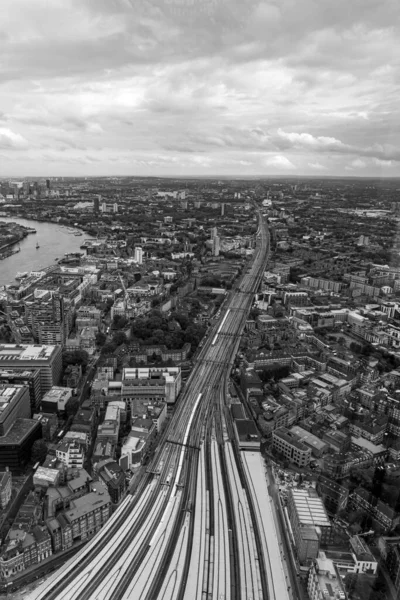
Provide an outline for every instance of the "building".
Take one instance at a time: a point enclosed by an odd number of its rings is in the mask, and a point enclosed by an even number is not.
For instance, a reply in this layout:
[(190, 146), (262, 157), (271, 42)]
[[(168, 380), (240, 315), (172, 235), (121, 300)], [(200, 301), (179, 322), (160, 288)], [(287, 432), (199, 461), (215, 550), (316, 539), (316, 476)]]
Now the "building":
[(0, 347), (0, 369), (10, 369), (14, 370), (39, 369), (40, 375), (41, 394), (43, 395), (54, 385), (58, 384), (61, 376), (62, 368), (62, 351), (61, 346), (47, 345), (30, 345), (8, 344), (2, 344)]
[(81, 444), (75, 440), (70, 442), (66, 441), (62, 441), (57, 447), (56, 452), (56, 456), (62, 463), (68, 467), (82, 468), (85, 457), (85, 449), (83, 444)]
[(400, 546), (399, 539), (398, 537), (391, 540), (386, 539), (385, 550), (386, 566), (389, 573), (392, 581), (397, 591), (400, 591)]
[(240, 450), (260, 450), (261, 441), (259, 433), (255, 424), (253, 420), (244, 418), (242, 419), (234, 419), (234, 430), (237, 444)]
[(333, 561), (327, 557), (324, 552), (319, 552), (317, 556), (312, 562), (308, 578), (307, 589), (310, 600), (345, 600), (347, 597), (343, 586), (341, 577)]
[(306, 563), (318, 556), (319, 548), (321, 544), (327, 545), (330, 541), (332, 532), (332, 527), (322, 500), (311, 487), (306, 490), (302, 489), (290, 489), (288, 497), (288, 513), (291, 526), (300, 563)]
[(316, 488), (318, 493), (321, 497), (328, 512), (334, 515), (341, 511), (346, 509), (348, 500), (349, 493), (348, 489), (340, 485), (333, 480), (322, 476), (320, 476), (317, 482), (317, 486)]
[(66, 405), (68, 401), (72, 396), (72, 388), (53, 386), (43, 397), (41, 401), (41, 410), (45, 412), (52, 413), (61, 412), (65, 411)]
[(115, 462), (108, 462), (98, 470), (99, 476), (106, 485), (111, 499), (112, 503), (117, 504), (122, 498), (126, 488), (126, 480), (124, 471), (118, 463), (114, 461)]
[(123, 368), (121, 393), (122, 399), (130, 405), (132, 413), (134, 412), (134, 402), (136, 399), (148, 401), (150, 403), (157, 401), (164, 401), (168, 404), (174, 404), (181, 389), (181, 371), (180, 367), (142, 367), (138, 368)]
[(297, 436), (298, 440), (306, 446), (310, 448), (312, 455), (318, 458), (327, 452), (329, 448), (329, 445), (321, 440), (320, 438), (308, 431), (299, 426), (295, 425), (290, 429), (290, 433)]
[(134, 255), (134, 259), (137, 264), (141, 265), (143, 262), (143, 251), (142, 247), (135, 247)]
[(359, 573), (363, 573), (376, 574), (378, 563), (365, 540), (361, 537), (357, 535), (350, 537), (350, 544), (353, 556), (355, 563), (354, 572)]
[(212, 250), (213, 256), (219, 256), (220, 252), (220, 240), (219, 236), (215, 236), (212, 240)]
[(27, 369), (23, 370), (3, 369), (0, 369), (0, 386), (3, 384), (23, 385), (28, 387), (29, 391), (31, 411), (31, 415), (39, 410), (41, 397), (42, 397), (41, 390), (40, 373), (39, 369)]
[(118, 204), (114, 202), (115, 203), (107, 203), (103, 201), (101, 205), (100, 206), (100, 210), (103, 214), (106, 213), (118, 213)]
[(0, 509), (5, 509), (10, 501), (12, 492), (12, 476), (10, 472), (8, 467), (6, 467), (5, 471), (0, 471)]
[(45, 413), (39, 412), (41, 413), (35, 413), (32, 418), (35, 420), (40, 422), (42, 429), (42, 435), (43, 439), (47, 441), (51, 441), (58, 428), (58, 419), (56, 413)]
[(29, 419), (31, 415), (30, 400), (28, 388), (26, 386), (18, 385), (14, 385), (0, 384), (0, 436), (4, 436), (18, 418)]
[(8, 466), (12, 472), (20, 472), (29, 460), (31, 455), (31, 449), (35, 440), (41, 438), (41, 426), (39, 421), (22, 418), (17, 418), (13, 424), (3, 436), (0, 436), (0, 469), (4, 469)]
[(73, 543), (72, 531), (72, 527), (63, 514), (61, 514), (56, 517), (47, 519), (46, 521), (46, 525), (49, 531), (51, 537), (53, 552), (55, 553), (60, 551), (65, 550), (71, 547)]
[(311, 448), (300, 441), (299, 437), (284, 427), (279, 428), (272, 432), (272, 445), (274, 450), (299, 467), (307, 467), (311, 459)]
[(19, 529), (13, 529), (9, 532), (7, 541), (1, 552), (0, 559), (0, 579), (7, 580), (14, 577), (32, 565), (40, 563), (44, 560), (52, 555), (52, 551), (51, 538), (46, 527), (37, 525), (29, 532)]
[(400, 521), (400, 517), (392, 508), (363, 488), (359, 486), (352, 494), (349, 500), (353, 509), (360, 509), (366, 511), (373, 519), (379, 523), (382, 528), (386, 531), (393, 529)]
[(111, 514), (111, 499), (106, 487), (102, 481), (97, 481), (91, 492), (81, 497), (71, 501), (69, 509), (64, 512), (64, 516), (66, 520), (71, 526), (73, 540), (84, 540), (97, 533), (108, 520)]

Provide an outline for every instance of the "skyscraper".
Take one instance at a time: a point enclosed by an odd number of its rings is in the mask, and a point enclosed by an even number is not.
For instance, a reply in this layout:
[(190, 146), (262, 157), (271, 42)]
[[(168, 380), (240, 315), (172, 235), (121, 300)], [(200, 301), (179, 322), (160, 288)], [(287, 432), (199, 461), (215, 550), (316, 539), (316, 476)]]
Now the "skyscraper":
[(219, 256), (220, 250), (220, 238), (217, 236), (216, 235), (213, 239), (213, 255), (215, 256)]
[(141, 247), (135, 247), (135, 250), (134, 259), (138, 264), (142, 264), (143, 260), (143, 251)]

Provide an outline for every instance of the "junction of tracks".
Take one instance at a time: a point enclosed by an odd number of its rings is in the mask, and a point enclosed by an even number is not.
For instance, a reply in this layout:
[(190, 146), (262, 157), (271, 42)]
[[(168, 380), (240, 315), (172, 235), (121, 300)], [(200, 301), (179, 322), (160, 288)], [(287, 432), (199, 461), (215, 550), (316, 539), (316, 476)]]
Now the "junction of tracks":
[(269, 246), (268, 231), (260, 214), (255, 255), (240, 280), (228, 295), (221, 309), (221, 317), (207, 337), (175, 410), (174, 416), (163, 435), (150, 468), (97, 535), (69, 561), (30, 595), (31, 600), (247, 600), (284, 600), (292, 598), (266, 483), (262, 460), (260, 453), (248, 451), (239, 452), (234, 448), (232, 426), (226, 401), (226, 385), (244, 326), (268, 259)]

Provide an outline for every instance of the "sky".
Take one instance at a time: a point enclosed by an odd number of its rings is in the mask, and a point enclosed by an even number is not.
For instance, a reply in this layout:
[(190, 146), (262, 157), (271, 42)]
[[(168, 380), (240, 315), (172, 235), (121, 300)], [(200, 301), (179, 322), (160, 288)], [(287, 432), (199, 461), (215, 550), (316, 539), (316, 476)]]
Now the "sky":
[(394, 0), (143, 0), (0, 0), (0, 177), (107, 175), (176, 176), (330, 176), (400, 176), (400, 2)]

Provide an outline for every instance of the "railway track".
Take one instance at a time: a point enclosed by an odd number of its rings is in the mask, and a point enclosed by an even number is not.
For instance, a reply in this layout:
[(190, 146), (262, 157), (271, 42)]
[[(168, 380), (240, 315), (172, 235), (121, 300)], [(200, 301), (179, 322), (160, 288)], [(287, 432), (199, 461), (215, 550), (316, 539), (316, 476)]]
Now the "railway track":
[[(268, 256), (268, 235), (260, 215), (260, 231), (255, 254), (236, 289), (226, 299), (221, 317), (203, 345), (184, 391), (177, 404), (174, 418), (163, 435), (151, 465), (140, 481), (134, 495), (129, 494), (112, 518), (92, 541), (29, 597), (33, 600), (126, 600), (131, 597), (140, 600), (181, 600), (187, 599), (210, 600), (253, 600), (270, 597), (260, 575), (252, 519), (235, 462), (229, 439), (229, 426), (226, 422), (225, 387), (238, 347), (247, 316), (260, 283)], [(231, 503), (227, 497), (232, 493), (236, 495)], [(240, 568), (242, 561), (249, 563)]]

